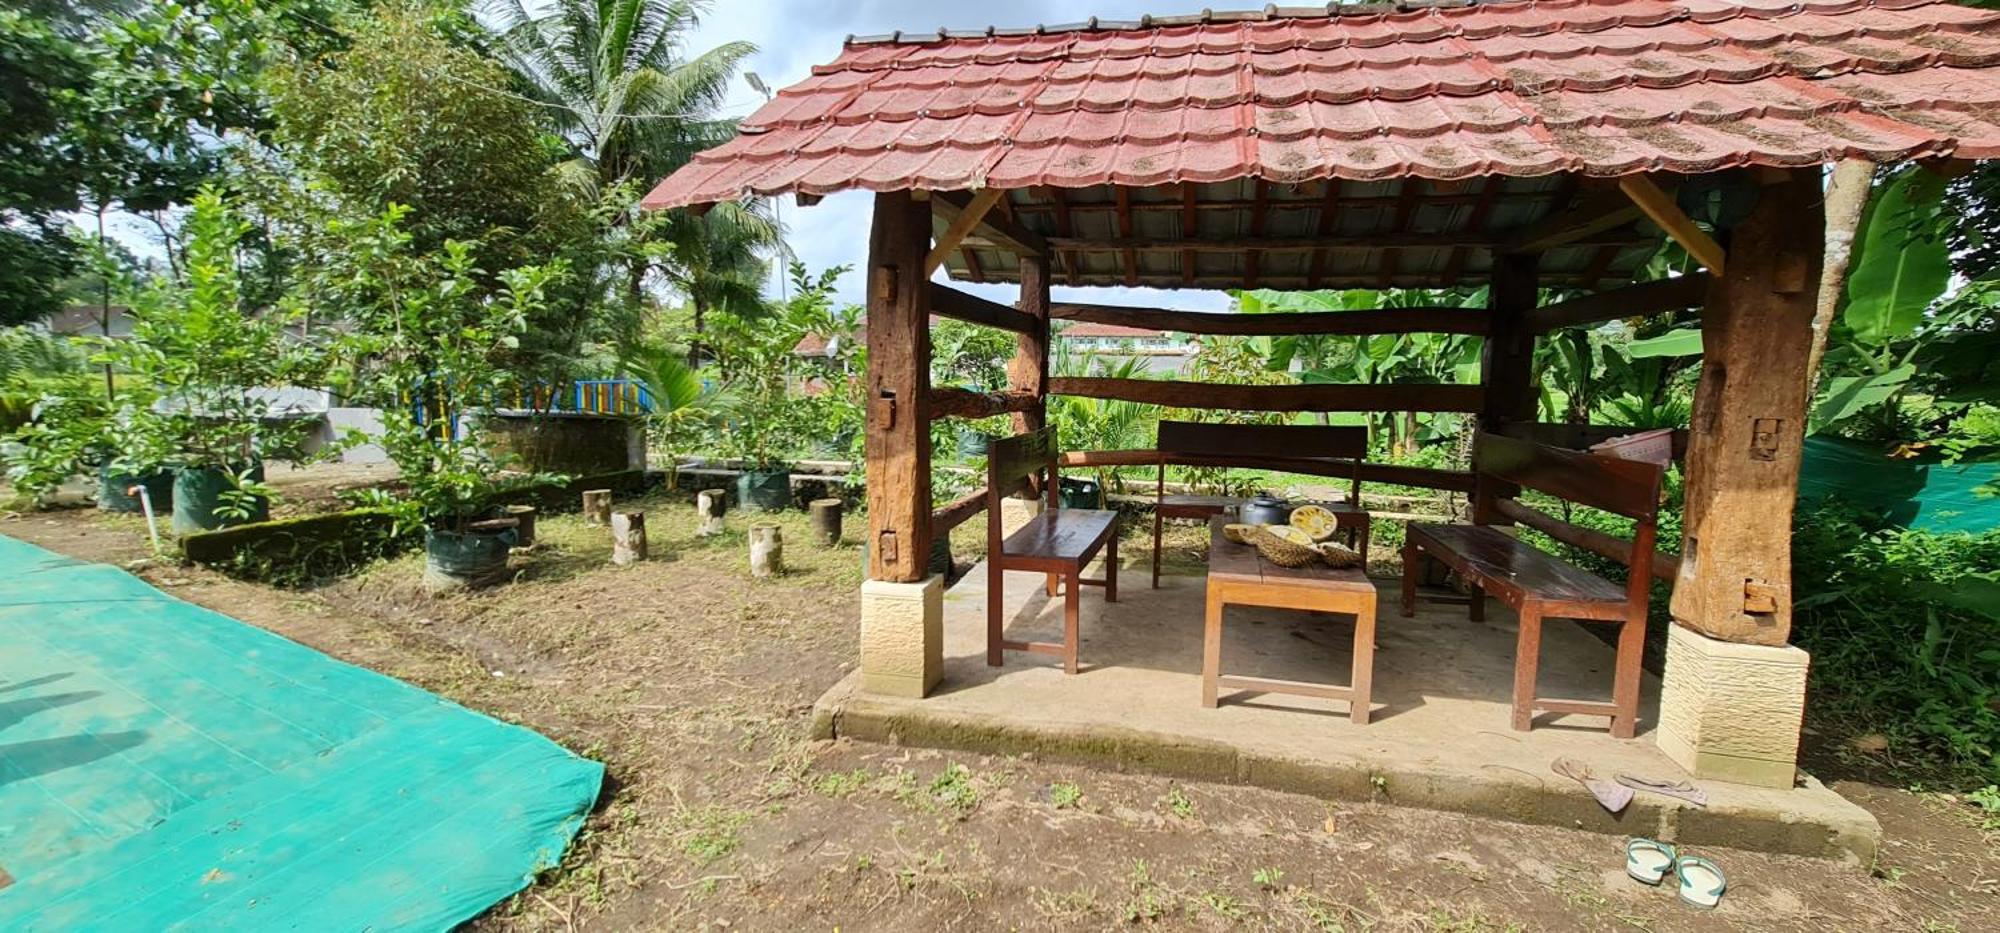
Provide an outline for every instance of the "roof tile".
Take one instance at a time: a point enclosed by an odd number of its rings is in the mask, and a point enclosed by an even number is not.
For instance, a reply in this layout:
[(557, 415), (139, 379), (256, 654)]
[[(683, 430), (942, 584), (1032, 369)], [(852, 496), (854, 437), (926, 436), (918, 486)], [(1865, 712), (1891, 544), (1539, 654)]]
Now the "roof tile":
[(1695, 171), (1749, 164), (1796, 166), (1853, 155), (1884, 160), (1941, 155), (1982, 158), (2000, 153), (2000, 13), (1930, 0), (1493, 0), (1469, 5), (1315, 13), (1281, 11), (1157, 18), (1156, 25), (1094, 23), (1028, 32), (927, 33), (856, 42), (748, 118), (738, 139), (701, 155), (646, 198), (655, 208), (790, 191), (817, 194), (856, 187), (874, 190), (1218, 182), (1254, 175), (1273, 180), (1428, 178), (1580, 172)]

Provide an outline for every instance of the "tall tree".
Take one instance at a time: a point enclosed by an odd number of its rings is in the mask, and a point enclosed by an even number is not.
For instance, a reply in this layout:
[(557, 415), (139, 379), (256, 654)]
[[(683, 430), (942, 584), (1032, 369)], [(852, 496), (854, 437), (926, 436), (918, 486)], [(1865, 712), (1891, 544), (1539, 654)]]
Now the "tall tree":
[[(685, 55), (686, 40), (707, 8), (705, 0), (585, 0), (549, 5), (523, 0), (489, 0), (485, 10), (499, 31), (501, 55), (513, 66), (527, 95), (548, 110), (574, 150), (559, 172), (572, 186), (601, 188), (631, 182), (647, 186), (686, 164), (699, 151), (729, 139), (736, 123), (717, 114), (740, 64), (756, 49), (749, 42), (730, 42), (690, 57)], [(764, 256), (781, 247), (781, 230), (756, 201), (718, 207), (704, 217), (677, 210), (662, 222), (643, 225), (638, 235), (671, 247), (663, 250), (631, 249), (623, 254), (625, 287), (636, 305), (657, 263), (666, 281), (692, 304), (696, 333), (702, 330), (707, 311), (722, 309), (743, 313), (756, 310), (770, 267)]]

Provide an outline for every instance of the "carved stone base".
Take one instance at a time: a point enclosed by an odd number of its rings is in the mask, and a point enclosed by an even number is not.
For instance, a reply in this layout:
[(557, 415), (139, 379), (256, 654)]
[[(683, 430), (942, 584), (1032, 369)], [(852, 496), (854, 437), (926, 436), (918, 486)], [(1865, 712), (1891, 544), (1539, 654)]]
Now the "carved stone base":
[(903, 583), (869, 580), (862, 584), (860, 638), (861, 687), (866, 692), (910, 698), (924, 698), (942, 678), (942, 656), (943, 576), (934, 575), (921, 582)]
[(1794, 784), (1809, 660), (1807, 653), (1795, 647), (1742, 644), (1710, 638), (1676, 623), (1670, 627), (1656, 743), (1668, 756), (1700, 778), (1787, 789)]

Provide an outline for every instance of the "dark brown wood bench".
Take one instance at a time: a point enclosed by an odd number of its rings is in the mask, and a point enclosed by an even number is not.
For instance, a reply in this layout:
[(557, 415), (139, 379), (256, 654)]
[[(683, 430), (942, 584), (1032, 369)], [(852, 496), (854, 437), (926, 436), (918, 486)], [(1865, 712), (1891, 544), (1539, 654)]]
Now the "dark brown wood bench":
[[(1483, 432), (1475, 437), (1473, 461), (1477, 484), (1473, 525), (1410, 524), (1404, 549), (1402, 615), (1413, 616), (1422, 557), (1436, 560), (1459, 574), (1472, 588), (1470, 618), (1483, 622), (1484, 596), (1490, 594), (1515, 610), (1520, 618), (1511, 711), (1513, 729), (1527, 731), (1538, 711), (1610, 717), (1612, 735), (1627, 739), (1636, 733), (1642, 653), (1652, 579), (1657, 516), (1664, 468), (1657, 464), (1550, 447)], [(1516, 498), (1521, 488), (1635, 519), (1634, 538), (1622, 552), (1630, 572), (1627, 584), (1614, 583), (1539, 550), (1492, 526), (1496, 522), (1516, 521), (1538, 527), (1576, 527), (1520, 503)], [(1548, 617), (1618, 625), (1614, 681), (1611, 702), (1539, 697), (1536, 690), (1542, 623)]]
[(1218, 456), (1335, 459), (1350, 460), (1355, 465), (1345, 503), (1319, 503), (1334, 513), (1351, 546), (1359, 550), (1365, 572), (1371, 517), (1359, 504), (1361, 482), (1359, 471), (1367, 451), (1367, 432), (1361, 427), (1308, 425), (1242, 425), (1163, 421), (1158, 426), (1156, 446), (1159, 456), (1153, 522), (1152, 588), (1159, 587), (1164, 520), (1169, 518), (1206, 519), (1240, 505), (1244, 500), (1235, 497), (1190, 494), (1168, 495), (1165, 490), (1166, 466)]
[[(988, 452), (987, 520), (988, 524), (988, 665), (1000, 667), (1005, 650), (1059, 655), (1068, 674), (1077, 672), (1081, 585), (1103, 585), (1107, 602), (1117, 602), (1117, 512), (1060, 508), (1056, 435), (1053, 427), (992, 442)], [(1038, 571), (1047, 574), (1047, 594), (1053, 598), (1060, 588), (1064, 596), (1064, 637), (1061, 643), (1013, 641), (1005, 638), (1004, 578), (1006, 570)], [(1041, 490), (1047, 503), (1043, 512), (1003, 539), (1001, 500), (1023, 488)], [(1082, 578), (1082, 571), (1102, 550), (1105, 554), (1106, 577), (1100, 580)]]

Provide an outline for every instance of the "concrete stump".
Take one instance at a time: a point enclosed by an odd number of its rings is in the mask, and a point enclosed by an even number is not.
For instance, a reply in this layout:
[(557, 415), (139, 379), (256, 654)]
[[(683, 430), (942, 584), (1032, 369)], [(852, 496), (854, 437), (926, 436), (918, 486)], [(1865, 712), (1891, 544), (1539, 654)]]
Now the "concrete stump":
[(609, 522), (613, 539), (612, 563), (622, 567), (646, 559), (648, 550), (644, 513), (635, 511), (620, 511), (611, 514)]
[(810, 516), (814, 537), (822, 546), (831, 547), (838, 545), (842, 537), (843, 505), (842, 500), (835, 498), (824, 498), (812, 501), (809, 505)]
[(923, 698), (941, 681), (943, 670), (943, 577), (935, 574), (920, 582), (904, 583), (868, 580), (862, 584), (860, 665), (864, 692), (911, 698)]
[(699, 522), (696, 534), (701, 537), (715, 536), (724, 533), (724, 518), (727, 507), (727, 495), (724, 489), (708, 489), (700, 492), (697, 497), (696, 510)]
[(1665, 754), (1699, 778), (1788, 789), (1794, 784), (1809, 658), (1806, 652), (1795, 647), (1745, 644), (1710, 638), (1677, 623), (1670, 625), (1656, 743)]
[(587, 525), (601, 526), (608, 524), (611, 516), (612, 491), (608, 489), (586, 490), (582, 494), (582, 507)]
[(1010, 536), (1043, 512), (1046, 503), (1040, 498), (1023, 498), (1016, 496), (1002, 498), (1000, 516), (1002, 537)]
[(781, 525), (770, 522), (761, 522), (751, 525), (749, 531), (749, 558), (752, 577), (763, 578), (783, 573), (782, 549), (783, 545)]

